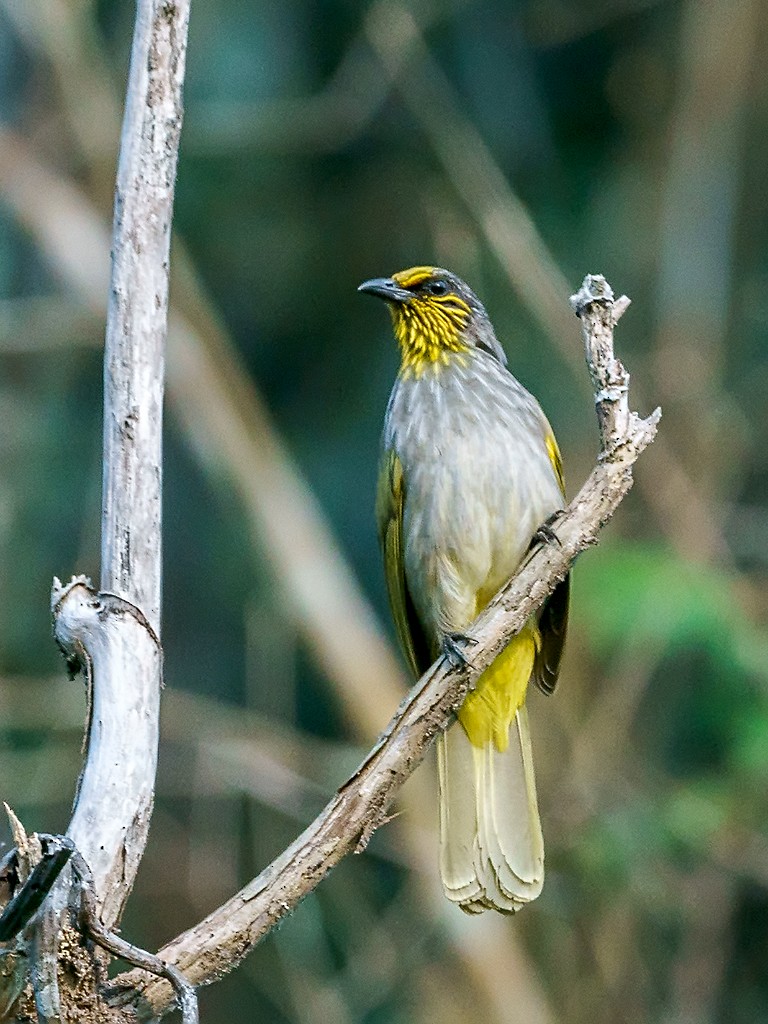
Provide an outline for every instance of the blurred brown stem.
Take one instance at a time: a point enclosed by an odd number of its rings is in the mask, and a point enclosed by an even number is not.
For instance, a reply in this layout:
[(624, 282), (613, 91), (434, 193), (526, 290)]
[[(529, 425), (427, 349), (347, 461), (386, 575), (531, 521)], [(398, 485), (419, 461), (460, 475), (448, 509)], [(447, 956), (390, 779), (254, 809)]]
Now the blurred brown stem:
[[(580, 372), (579, 362), (569, 344), (569, 320), (557, 299), (567, 288), (566, 280), (528, 210), (516, 194), (477, 128), (464, 114), (454, 88), (433, 57), (423, 35), (423, 29), (407, 4), (397, 0), (381, 0), (372, 6), (366, 20), (367, 36), (385, 71), (443, 167), (445, 174), (470, 212), (524, 308), (544, 330), (566, 366), (576, 375)], [(653, 476), (640, 472), (637, 483), (663, 532), (682, 554), (690, 555), (689, 538), (696, 537), (696, 558), (703, 560), (729, 560), (728, 546), (709, 505), (702, 499), (683, 460), (663, 435), (654, 447), (653, 457), (662, 468)], [(636, 391), (636, 402), (643, 404), (642, 396)]]

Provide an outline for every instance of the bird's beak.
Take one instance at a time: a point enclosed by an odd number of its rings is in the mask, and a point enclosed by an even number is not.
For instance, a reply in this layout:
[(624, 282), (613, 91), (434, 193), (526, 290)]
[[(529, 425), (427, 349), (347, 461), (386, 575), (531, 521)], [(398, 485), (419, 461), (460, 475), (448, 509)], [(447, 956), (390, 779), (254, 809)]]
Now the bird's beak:
[(379, 297), (391, 303), (403, 303), (413, 298), (413, 293), (401, 287), (391, 278), (376, 278), (364, 282), (358, 286), (358, 291)]

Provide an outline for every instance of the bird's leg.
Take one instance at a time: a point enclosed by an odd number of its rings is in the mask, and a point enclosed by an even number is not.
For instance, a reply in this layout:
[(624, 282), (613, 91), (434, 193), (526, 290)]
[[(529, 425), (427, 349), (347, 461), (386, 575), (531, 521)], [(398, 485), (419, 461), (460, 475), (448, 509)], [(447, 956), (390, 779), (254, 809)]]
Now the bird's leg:
[(453, 668), (461, 667), (466, 669), (468, 665), (465, 649), (469, 646), (477, 644), (478, 640), (471, 635), (456, 631), (444, 634), (442, 642), (443, 654)]
[(563, 546), (553, 528), (561, 515), (561, 511), (556, 511), (549, 516), (537, 529), (534, 533), (532, 538), (530, 547), (533, 548), (540, 544), (547, 544), (559, 548)]

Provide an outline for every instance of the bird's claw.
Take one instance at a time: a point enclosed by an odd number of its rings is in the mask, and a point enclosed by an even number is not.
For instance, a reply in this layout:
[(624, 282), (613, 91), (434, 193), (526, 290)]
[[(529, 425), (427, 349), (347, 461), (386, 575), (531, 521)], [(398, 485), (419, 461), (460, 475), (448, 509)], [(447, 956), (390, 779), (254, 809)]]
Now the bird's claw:
[(445, 634), (443, 641), (443, 654), (453, 668), (466, 668), (468, 664), (465, 648), (471, 645), (475, 645), (479, 642), (474, 636), (457, 632)]
[(534, 533), (532, 539), (532, 546), (539, 544), (548, 544), (558, 548), (562, 548), (562, 542), (555, 532), (553, 528), (560, 515), (560, 512), (555, 512), (544, 522), (540, 525)]

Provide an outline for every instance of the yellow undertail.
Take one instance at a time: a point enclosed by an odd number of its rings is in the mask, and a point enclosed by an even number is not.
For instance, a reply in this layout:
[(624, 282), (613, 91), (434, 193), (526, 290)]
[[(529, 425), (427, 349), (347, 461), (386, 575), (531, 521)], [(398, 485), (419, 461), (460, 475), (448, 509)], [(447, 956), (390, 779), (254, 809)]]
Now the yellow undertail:
[(458, 718), (472, 745), (483, 749), (491, 740), (499, 752), (505, 751), (509, 743), (509, 730), (516, 713), (525, 701), (527, 687), (533, 668), (534, 660), (540, 645), (539, 630), (532, 624), (528, 624), (521, 633), (517, 635), (480, 677), (474, 690), (468, 696), (458, 713)]
[(533, 623), (511, 642), (482, 676), (458, 713), (459, 722), (437, 739), (440, 792), (440, 866), (445, 895), (470, 914), (489, 909), (511, 914), (540, 894), (544, 875), (543, 843), (539, 821), (525, 697), (539, 643), (539, 631)]

